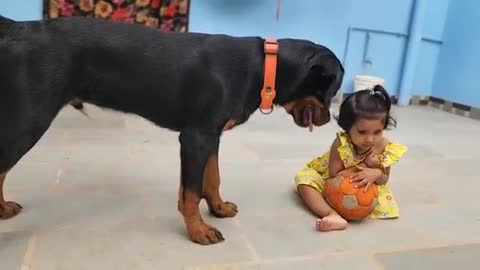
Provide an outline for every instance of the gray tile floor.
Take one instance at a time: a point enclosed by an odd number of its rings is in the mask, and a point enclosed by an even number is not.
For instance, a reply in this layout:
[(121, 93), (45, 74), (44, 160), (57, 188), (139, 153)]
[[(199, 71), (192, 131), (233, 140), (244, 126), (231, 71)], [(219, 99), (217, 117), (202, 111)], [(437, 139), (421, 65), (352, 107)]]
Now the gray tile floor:
[(105, 111), (88, 105), (89, 119), (69, 108), (63, 110), (43, 139), (9, 174), (6, 183), (7, 198), (22, 203), (24, 211), (13, 219), (0, 221), (0, 270), (145, 269), (382, 269), (403, 269), (402, 262), (415, 269), (435, 268), (440, 269), (480, 269), (480, 261), (473, 256), (480, 254), (480, 208), (478, 204), (480, 182), (475, 173), (480, 160), (480, 122), (427, 107), (395, 108), (394, 113), (399, 123), (399, 127), (387, 133), (389, 137), (407, 145), (410, 151), (392, 171), (391, 185), (401, 207), (401, 219), (388, 221), (370, 220), (357, 224), (342, 232), (320, 233), (313, 230), (314, 217), (305, 211), (293, 193), (293, 178), (295, 171), (311, 158), (327, 149), (337, 129), (333, 122), (310, 133), (295, 126), (288, 115), (280, 109), (267, 116), (256, 113), (248, 123), (223, 135), (221, 147), (222, 192), (225, 198), (238, 204), (240, 211), (236, 218), (220, 220), (209, 216), (205, 204), (200, 205), (206, 221), (219, 228), (227, 239), (223, 243), (206, 247), (193, 244), (186, 238), (183, 221), (176, 208), (179, 177), (178, 140), (176, 134), (157, 128), (137, 117)]

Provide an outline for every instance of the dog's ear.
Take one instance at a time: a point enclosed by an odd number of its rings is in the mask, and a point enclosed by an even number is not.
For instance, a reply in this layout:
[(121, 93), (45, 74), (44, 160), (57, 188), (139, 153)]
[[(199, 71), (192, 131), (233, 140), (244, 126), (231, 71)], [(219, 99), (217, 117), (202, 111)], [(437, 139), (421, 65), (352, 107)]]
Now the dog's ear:
[(283, 106), (287, 102), (304, 98), (308, 96), (314, 96), (328, 105), (331, 99), (336, 93), (343, 77), (343, 68), (334, 53), (325, 47), (309, 42), (294, 40), (282, 40), (279, 60), (278, 81), (278, 89), (277, 102)]
[(325, 105), (329, 104), (332, 97), (333, 85), (335, 84), (337, 76), (328, 71), (323, 64), (316, 63), (311, 65), (304, 80), (303, 87), (301, 87), (305, 90), (305, 94), (314, 96), (318, 98)]
[(335, 56), (329, 56), (327, 57), (323, 56), (313, 58), (310, 64), (305, 81), (305, 85), (309, 92), (318, 98), (325, 106), (329, 107), (331, 100), (336, 94), (342, 83), (344, 74), (344, 70), (341, 64)]

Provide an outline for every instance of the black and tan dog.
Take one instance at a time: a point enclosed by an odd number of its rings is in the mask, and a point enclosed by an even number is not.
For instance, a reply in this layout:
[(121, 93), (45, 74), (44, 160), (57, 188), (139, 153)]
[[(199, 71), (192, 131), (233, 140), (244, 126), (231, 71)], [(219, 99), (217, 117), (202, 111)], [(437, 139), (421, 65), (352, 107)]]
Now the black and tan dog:
[(77, 108), (81, 107), (80, 101), (123, 112), (136, 114), (162, 127), (179, 133), (181, 169), (178, 209), (182, 213), (190, 239), (201, 244), (212, 244), (223, 240), (223, 236), (216, 228), (204, 223), (198, 209), (200, 199), (205, 198), (212, 214), (218, 217), (233, 217), (237, 212), (237, 205), (223, 200), (219, 191), (220, 180), (217, 155), (222, 132), (245, 122), (259, 107), (268, 110), (274, 105), (283, 106), (299, 127), (320, 126), (328, 122), (330, 101), (341, 85), (344, 73), (343, 67), (335, 55), (327, 48), (305, 40), (283, 39), (266, 42), (257, 36), (240, 38), (223, 35), (163, 32), (140, 25), (119, 23), (106, 20), (79, 17), (61, 18), (43, 21), (17, 22), (0, 16), (0, 218), (11, 218), (20, 212), (21, 206), (14, 202), (6, 201), (3, 192), (3, 184), (8, 171), (37, 143), (61, 109), (72, 101)]

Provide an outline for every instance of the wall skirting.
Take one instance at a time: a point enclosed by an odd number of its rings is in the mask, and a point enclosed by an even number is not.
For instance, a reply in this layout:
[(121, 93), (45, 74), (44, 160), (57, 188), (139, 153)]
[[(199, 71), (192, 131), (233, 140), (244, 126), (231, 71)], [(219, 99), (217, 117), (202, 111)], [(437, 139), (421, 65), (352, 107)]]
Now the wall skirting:
[[(410, 105), (423, 106), (429, 106), (462, 116), (467, 117), (478, 120), (480, 120), (480, 108), (466, 105), (430, 96), (424, 96), (414, 95), (410, 100)], [(339, 103), (350, 94), (342, 94), (343, 98), (341, 101), (337, 94), (337, 96), (333, 98), (332, 102)], [(395, 96), (391, 96), (392, 104), (398, 104), (398, 98)]]
[(466, 105), (430, 96), (413, 96), (409, 103), (412, 105), (424, 105), (433, 107), (452, 113), (462, 116), (480, 120), (480, 108)]

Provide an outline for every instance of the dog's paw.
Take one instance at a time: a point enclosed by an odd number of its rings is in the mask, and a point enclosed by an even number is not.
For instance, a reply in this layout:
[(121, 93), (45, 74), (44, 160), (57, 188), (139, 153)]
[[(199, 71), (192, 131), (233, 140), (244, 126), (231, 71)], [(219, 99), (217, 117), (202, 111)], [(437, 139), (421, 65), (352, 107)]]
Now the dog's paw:
[(204, 223), (196, 223), (198, 224), (188, 226), (188, 231), (190, 239), (195, 242), (204, 245), (208, 245), (218, 243), (225, 240), (224, 239), (224, 238), (220, 231), (219, 231), (214, 227)]
[(20, 212), (23, 207), (17, 203), (9, 201), (10, 202), (0, 202), (0, 218), (3, 219), (7, 219), (11, 218), (15, 216)]
[(223, 202), (215, 204), (209, 205), (209, 209), (211, 214), (216, 217), (220, 218), (233, 217), (238, 213), (238, 209), (236, 205), (234, 203), (230, 202)]

